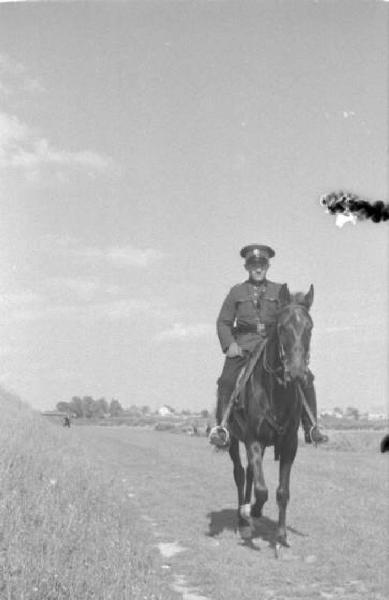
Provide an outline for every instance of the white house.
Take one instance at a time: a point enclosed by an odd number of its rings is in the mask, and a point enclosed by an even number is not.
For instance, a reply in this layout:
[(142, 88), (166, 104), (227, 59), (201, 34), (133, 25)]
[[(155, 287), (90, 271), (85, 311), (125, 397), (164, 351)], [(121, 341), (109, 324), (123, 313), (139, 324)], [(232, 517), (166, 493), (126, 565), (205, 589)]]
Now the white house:
[(376, 412), (378, 413), (369, 413), (368, 416), (368, 420), (371, 421), (380, 420), (384, 420), (388, 418), (388, 414), (387, 416), (386, 414), (381, 412)]
[(174, 410), (170, 407), (166, 405), (164, 405), (158, 409), (158, 414), (161, 416), (166, 416), (174, 414)]

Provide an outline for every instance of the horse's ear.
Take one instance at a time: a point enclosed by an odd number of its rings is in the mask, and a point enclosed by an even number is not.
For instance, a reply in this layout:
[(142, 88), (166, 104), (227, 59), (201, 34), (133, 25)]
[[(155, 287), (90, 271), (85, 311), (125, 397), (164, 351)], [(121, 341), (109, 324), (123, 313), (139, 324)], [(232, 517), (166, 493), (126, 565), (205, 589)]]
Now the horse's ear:
[(291, 301), (290, 291), (289, 290), (287, 284), (283, 284), (280, 289), (279, 296), (279, 298), (281, 305), (286, 305), (290, 303)]
[(311, 284), (308, 292), (305, 296), (305, 298), (304, 303), (308, 310), (309, 310), (312, 305), (314, 296), (314, 288), (313, 284)]

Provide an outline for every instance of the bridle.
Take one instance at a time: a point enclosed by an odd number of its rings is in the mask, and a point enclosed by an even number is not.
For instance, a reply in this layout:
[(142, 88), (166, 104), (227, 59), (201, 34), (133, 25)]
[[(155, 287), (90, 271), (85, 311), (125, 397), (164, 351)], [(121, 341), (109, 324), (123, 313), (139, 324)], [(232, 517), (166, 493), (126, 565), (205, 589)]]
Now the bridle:
[(280, 385), (286, 386), (285, 373), (285, 367), (284, 362), (282, 359), (282, 355), (280, 350), (280, 346), (278, 346), (279, 350), (278, 357), (280, 360), (280, 364), (275, 368), (271, 367), (268, 357), (268, 341), (264, 347), (263, 358), (263, 367), (266, 372), (274, 377)]

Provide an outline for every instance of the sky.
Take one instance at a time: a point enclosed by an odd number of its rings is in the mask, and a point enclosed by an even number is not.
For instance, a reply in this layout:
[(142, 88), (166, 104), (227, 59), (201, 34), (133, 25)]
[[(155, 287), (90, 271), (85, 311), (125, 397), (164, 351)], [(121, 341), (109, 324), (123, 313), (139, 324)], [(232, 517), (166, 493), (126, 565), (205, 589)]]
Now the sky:
[(118, 399), (123, 406), (147, 405), (154, 409), (166, 403), (180, 410), (214, 409), (216, 385), (224, 360), (216, 334), (216, 317), (230, 287), (247, 279), (239, 252), (246, 243), (270, 244), (277, 252), (267, 276), (272, 281), (287, 282), (292, 291), (315, 288), (311, 366), (315, 374), (319, 408), (355, 406), (363, 411), (388, 406), (388, 225), (362, 221), (339, 228), (318, 202), (323, 193), (344, 189), (369, 199), (388, 201), (388, 4), (383, 2), (283, 2), (173, 1), (160, 2), (0, 3), (0, 383), (39, 410), (54, 408), (57, 402), (84, 395)]

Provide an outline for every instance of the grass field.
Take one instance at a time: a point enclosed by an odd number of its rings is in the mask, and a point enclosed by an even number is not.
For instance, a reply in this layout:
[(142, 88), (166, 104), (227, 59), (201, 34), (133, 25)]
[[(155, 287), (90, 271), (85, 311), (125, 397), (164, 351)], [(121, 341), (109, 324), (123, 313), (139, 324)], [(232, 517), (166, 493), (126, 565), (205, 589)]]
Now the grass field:
[(315, 449), (301, 443), (292, 473), (291, 496), (287, 519), (288, 533), (292, 546), (276, 560), (271, 543), (276, 528), (277, 510), (275, 499), (278, 464), (274, 462), (271, 449), (265, 456), (265, 474), (269, 489), (269, 502), (265, 505), (264, 517), (256, 523), (249, 540), (242, 539), (236, 531), (236, 494), (229, 455), (213, 452), (206, 438), (131, 427), (73, 427), (69, 430), (45, 420), (9, 394), (1, 391), (0, 470), (0, 600), (145, 600), (182, 598), (186, 600), (302, 600), (383, 600), (389, 597), (386, 569), (388, 560), (388, 530), (387, 509), (389, 456), (378, 453), (382, 431), (331, 432), (329, 445)]
[(205, 438), (128, 428), (106, 428), (90, 427), (82, 429), (85, 441), (104, 462), (123, 474), (135, 507), (154, 528), (150, 543), (165, 543), (182, 550), (165, 561), (172, 577), (184, 578), (194, 598), (199, 596), (216, 600), (254, 599), (263, 600), (383, 600), (389, 597), (389, 589), (387, 576), (388, 546), (387, 500), (389, 491), (388, 456), (379, 453), (379, 442), (383, 432), (352, 432), (352, 439), (346, 443), (338, 431), (327, 447), (315, 448), (301, 444), (292, 473), (290, 502), (287, 516), (288, 534), (292, 547), (283, 552), (281, 559), (276, 559), (271, 545), (278, 513), (275, 499), (278, 471), (271, 449), (265, 456), (265, 475), (269, 490), (269, 500), (265, 507), (264, 516), (255, 526), (251, 540), (242, 540), (236, 530), (236, 494), (229, 455), (213, 452)]
[(178, 597), (164, 583), (159, 567), (159, 554), (147, 541), (139, 516), (131, 505), (120, 478), (101, 466), (76, 433), (49, 423), (18, 400), (2, 390), (0, 394), (1, 427), (0, 434), (0, 598), (6, 600), (109, 600), (173, 598)]

